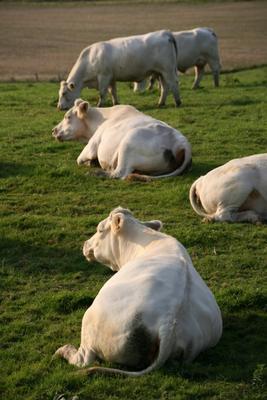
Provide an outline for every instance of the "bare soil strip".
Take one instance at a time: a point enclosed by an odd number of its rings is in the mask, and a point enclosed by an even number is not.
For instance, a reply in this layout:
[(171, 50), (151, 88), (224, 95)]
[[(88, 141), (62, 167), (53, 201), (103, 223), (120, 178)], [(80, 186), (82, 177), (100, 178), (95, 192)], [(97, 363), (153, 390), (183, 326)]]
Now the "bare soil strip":
[(21, 79), (60, 79), (67, 74), (82, 49), (92, 43), (114, 37), (138, 34), (160, 29), (168, 29), (176, 31), (202, 26), (213, 27), (219, 36), (223, 69), (245, 68), (267, 63), (267, 2), (236, 2), (238, 3), (178, 4), (106, 4), (62, 5), (52, 6), (48, 4), (44, 5), (28, 4), (21, 5), (0, 3), (0, 80)]

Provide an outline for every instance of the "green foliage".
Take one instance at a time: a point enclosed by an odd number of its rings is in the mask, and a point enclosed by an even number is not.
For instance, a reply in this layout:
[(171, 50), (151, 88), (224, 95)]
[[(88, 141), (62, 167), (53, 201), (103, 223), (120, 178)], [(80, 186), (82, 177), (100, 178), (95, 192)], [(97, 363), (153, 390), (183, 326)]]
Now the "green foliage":
[[(180, 76), (183, 106), (179, 109), (173, 108), (173, 100), (169, 97), (167, 106), (161, 110), (156, 107), (158, 95), (156, 88), (152, 93), (134, 94), (127, 83), (118, 85), (121, 103), (129, 103), (146, 113), (164, 121), (181, 130), (190, 140), (193, 150), (193, 169), (180, 177), (159, 180), (148, 183), (111, 180), (96, 176), (96, 169), (77, 166), (75, 161), (83, 146), (78, 143), (56, 143), (51, 136), (51, 129), (63, 116), (55, 107), (57, 97), (58, 83), (1, 83), (0, 114), (1, 154), (1, 257), (0, 278), (1, 320), (0, 324), (1, 344), (1, 390), (3, 399), (51, 399), (63, 393), (67, 400), (78, 394), (79, 399), (182, 399), (264, 399), (266, 394), (266, 298), (266, 266), (267, 262), (266, 227), (247, 224), (203, 224), (190, 207), (188, 193), (191, 184), (199, 176), (230, 159), (247, 155), (266, 152), (267, 138), (266, 88), (267, 80), (267, 67), (222, 75), (220, 89), (214, 89), (209, 75), (203, 79), (203, 89), (191, 91), (192, 76)], [(88, 264), (81, 252), (83, 241), (93, 234), (97, 223), (118, 205), (130, 208), (139, 219), (161, 219), (164, 223), (164, 231), (176, 237), (188, 250), (197, 269), (214, 293), (222, 310), (224, 322), (224, 334), (219, 344), (201, 355), (190, 365), (183, 365), (176, 361), (170, 361), (161, 369), (138, 379), (115, 377), (93, 376), (87, 377), (76, 373), (77, 369), (60, 360), (50, 360), (54, 352), (60, 345), (67, 343), (79, 345), (81, 321), (83, 314), (105, 282), (112, 276), (112, 272), (97, 263)], [(83, 97), (96, 104), (97, 92), (84, 90)]]

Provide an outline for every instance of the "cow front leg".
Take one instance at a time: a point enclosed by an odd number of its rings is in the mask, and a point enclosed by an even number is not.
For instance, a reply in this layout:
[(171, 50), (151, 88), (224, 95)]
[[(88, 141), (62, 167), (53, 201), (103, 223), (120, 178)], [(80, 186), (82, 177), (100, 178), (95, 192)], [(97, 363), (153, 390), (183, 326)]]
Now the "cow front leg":
[(219, 76), (220, 72), (218, 71), (214, 71), (212, 72), (213, 76), (214, 84), (215, 87), (219, 87)]
[(97, 159), (98, 161), (98, 145), (94, 139), (92, 138), (89, 142), (84, 148), (77, 159), (77, 164), (80, 165), (84, 164), (89, 166), (94, 164)]
[(197, 66), (199, 65), (195, 66), (195, 78), (194, 83), (192, 88), (195, 89), (199, 88), (200, 82), (202, 80), (204, 73), (204, 66)]
[(158, 104), (159, 107), (164, 106), (166, 102), (166, 100), (168, 93), (169, 89), (166, 81), (161, 77), (159, 77), (160, 85), (160, 98)]
[(111, 94), (112, 101), (113, 105), (118, 105), (119, 103), (119, 101), (117, 95), (117, 89), (116, 82), (112, 82), (108, 89), (110, 94)]
[(105, 104), (105, 100), (110, 84), (111, 78), (106, 76), (101, 75), (96, 79), (98, 79), (99, 95), (100, 95), (99, 100), (97, 106), (99, 107), (103, 107)]
[(81, 347), (77, 350), (74, 345), (68, 344), (61, 347), (55, 352), (54, 357), (60, 357), (66, 359), (69, 363), (70, 364), (80, 367), (86, 366), (93, 363), (96, 358), (96, 355), (92, 349), (85, 349)]

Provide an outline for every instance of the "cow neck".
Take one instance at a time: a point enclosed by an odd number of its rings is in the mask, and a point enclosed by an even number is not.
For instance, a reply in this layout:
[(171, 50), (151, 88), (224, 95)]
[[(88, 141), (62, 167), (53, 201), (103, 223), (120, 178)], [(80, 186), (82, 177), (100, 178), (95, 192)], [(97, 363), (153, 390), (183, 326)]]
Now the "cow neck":
[(136, 259), (140, 257), (143, 257), (150, 253), (151, 246), (154, 242), (158, 240), (162, 240), (162, 234), (158, 232), (153, 231), (145, 227), (140, 235), (140, 224), (137, 230), (136, 228), (136, 232), (133, 232), (133, 226), (131, 226), (131, 230), (127, 236), (123, 235), (123, 238), (120, 238), (120, 234), (118, 237), (118, 248), (120, 256), (117, 260), (118, 265), (120, 270), (127, 263)]
[(77, 89), (81, 90), (86, 84), (84, 81), (84, 77), (86, 72), (85, 64), (83, 58), (85, 58), (81, 55), (80, 55), (75, 63), (72, 68), (68, 76), (67, 81), (68, 82), (73, 82), (75, 85)]
[(103, 114), (102, 110), (100, 110), (96, 108), (89, 108), (89, 110), (87, 112), (87, 116), (86, 123), (89, 131), (90, 131), (92, 137), (96, 131), (103, 123), (106, 119), (104, 115)]

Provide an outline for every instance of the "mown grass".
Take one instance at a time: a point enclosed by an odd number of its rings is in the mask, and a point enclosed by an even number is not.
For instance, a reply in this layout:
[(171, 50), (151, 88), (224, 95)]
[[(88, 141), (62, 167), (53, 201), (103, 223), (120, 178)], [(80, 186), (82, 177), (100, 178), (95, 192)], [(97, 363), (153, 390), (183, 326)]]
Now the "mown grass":
[[(141, 110), (178, 128), (189, 138), (193, 148), (193, 169), (183, 176), (149, 183), (127, 182), (96, 177), (94, 169), (78, 168), (75, 161), (83, 146), (77, 143), (56, 143), (51, 136), (51, 129), (63, 116), (55, 107), (57, 97), (58, 83), (1, 83), (0, 112), (1, 156), (1, 279), (1, 390), (3, 399), (53, 399), (55, 395), (65, 393), (67, 400), (76, 394), (81, 399), (241, 399), (264, 399), (266, 394), (266, 338), (267, 318), (266, 298), (267, 234), (266, 227), (246, 224), (203, 224), (190, 207), (188, 193), (191, 183), (200, 175), (232, 158), (266, 152), (267, 140), (266, 86), (267, 82), (267, 66), (262, 68), (222, 75), (221, 89), (215, 90), (212, 86), (211, 77), (206, 75), (201, 91), (191, 91), (192, 76), (181, 76), (182, 107), (176, 110), (170, 97), (164, 110), (156, 108), (157, 92), (135, 95), (126, 84), (119, 85), (120, 103), (129, 103)], [(183, 365), (176, 361), (171, 361), (158, 371), (136, 379), (98, 376), (85, 377), (76, 374), (76, 369), (59, 360), (51, 361), (52, 354), (61, 344), (68, 343), (79, 344), (81, 321), (84, 312), (112, 273), (102, 265), (86, 263), (81, 251), (83, 241), (93, 234), (97, 223), (118, 205), (130, 208), (139, 219), (157, 218), (164, 222), (164, 230), (182, 242), (188, 250), (197, 269), (214, 292), (223, 313), (224, 331), (222, 339), (216, 347), (202, 354), (190, 365)], [(96, 92), (85, 90), (83, 94), (92, 104), (96, 104)]]

